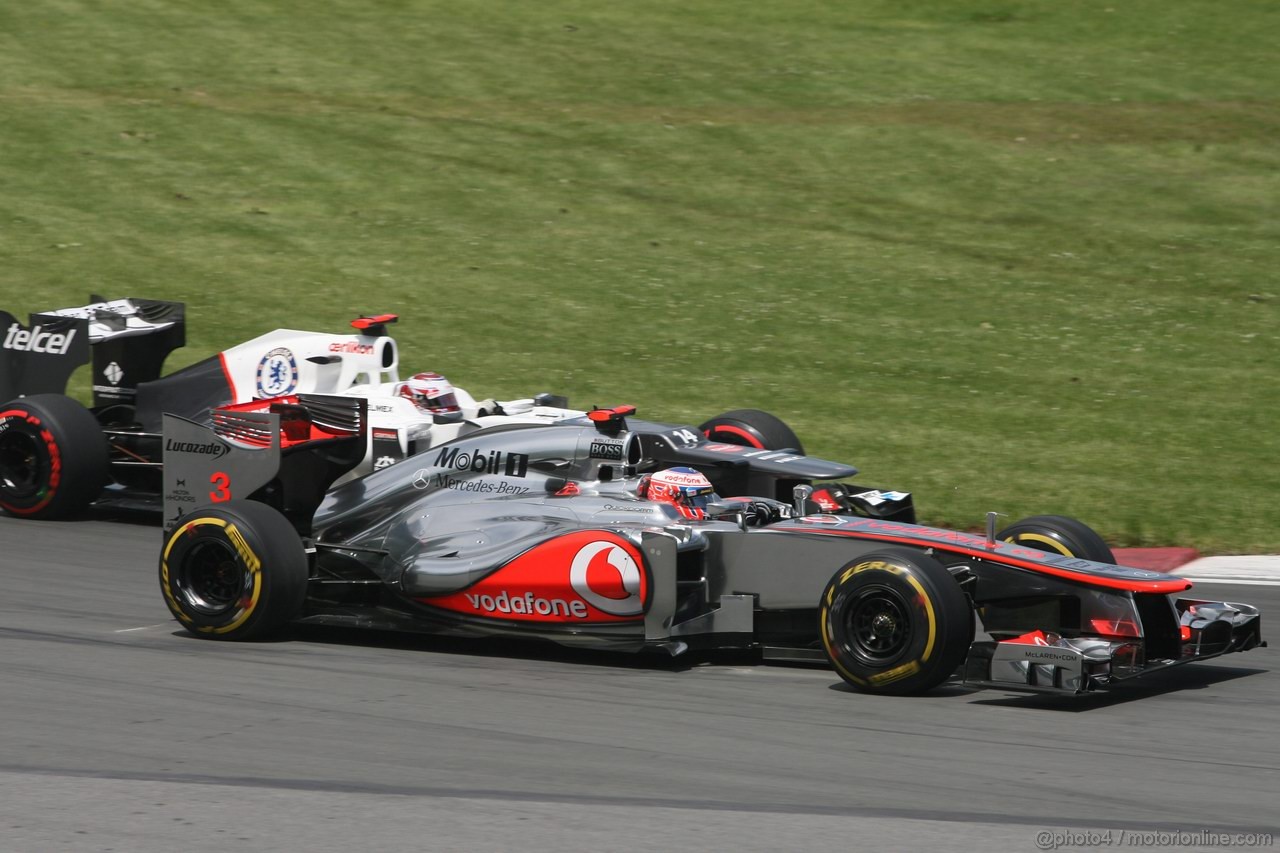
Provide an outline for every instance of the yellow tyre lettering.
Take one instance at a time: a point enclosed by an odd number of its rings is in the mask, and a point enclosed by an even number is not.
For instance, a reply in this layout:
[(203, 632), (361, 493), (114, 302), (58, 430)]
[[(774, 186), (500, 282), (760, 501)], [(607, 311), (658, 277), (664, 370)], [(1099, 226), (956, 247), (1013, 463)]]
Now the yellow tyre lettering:
[(841, 584), (845, 583), (854, 575), (864, 571), (873, 570), (880, 570), (899, 575), (904, 574), (904, 570), (897, 565), (883, 561), (875, 560), (858, 564), (847, 569), (842, 575), (839, 582)]
[(212, 525), (225, 528), (228, 523), (224, 520), (216, 518), (198, 518), (187, 522), (176, 529), (170, 537), (162, 554), (161, 568), (162, 582), (162, 588), (171, 611), (183, 622), (188, 624), (193, 621), (184, 611), (173, 596), (170, 587), (169, 556), (174, 545), (182, 535), (197, 527), (205, 525)]
[(261, 567), (261, 562), (252, 550), (244, 536), (234, 524), (228, 524), (225, 529), (226, 534), (250, 571), (257, 573)]
[(182, 525), (174, 531), (170, 537), (163, 554), (163, 558), (166, 562), (173, 546), (181, 535), (198, 526), (209, 525), (225, 528), (229, 522), (216, 518), (197, 518)]
[(1051, 537), (1042, 534), (1034, 533), (1019, 533), (1005, 539), (1007, 543), (1020, 544), (1028, 540), (1048, 546), (1052, 550), (1057, 552), (1067, 557), (1072, 557), (1076, 556), (1061, 542)]
[(252, 589), (248, 603), (240, 611), (233, 621), (222, 627), (195, 626), (201, 633), (223, 634), (234, 630), (241, 626), (254, 612), (261, 596), (262, 583), (261, 562), (242, 533), (233, 523), (217, 518), (206, 517), (192, 520), (177, 528), (170, 537), (162, 555), (161, 569), (163, 589), (171, 610), (185, 623), (191, 623), (192, 619), (186, 615), (173, 596), (170, 588), (168, 563), (171, 550), (179, 538), (191, 529), (204, 525), (211, 525), (222, 528), (226, 536), (252, 576)]
[(912, 661), (881, 673), (870, 676), (870, 681), (877, 686), (882, 686), (905, 678), (920, 671), (920, 665), (919, 661)]
[[(936, 619), (931, 599), (916, 577), (903, 567), (880, 560), (872, 560), (852, 566), (842, 574), (838, 583), (843, 584), (856, 574), (864, 571), (879, 570), (903, 577), (916, 591), (923, 606), (928, 624), (928, 631), (925, 647), (920, 658), (881, 673), (870, 676), (869, 680), (873, 685), (882, 686), (901, 680), (920, 671), (922, 663), (929, 660), (935, 645), (937, 632)], [(828, 633), (828, 607), (832, 601), (836, 583), (829, 588), (820, 617), (821, 638), (830, 659), (842, 675), (860, 685), (864, 685), (868, 682), (849, 673), (838, 661), (833, 651), (833, 645)]]
[(921, 661), (928, 661), (934, 646), (936, 634), (936, 624), (935, 616), (931, 601), (923, 587), (915, 577), (909, 574), (905, 578), (917, 592), (923, 604), (928, 621), (928, 634), (925, 648), (921, 657)]
[(251, 569), (253, 580), (253, 587), (249, 602), (240, 612), (236, 619), (228, 625), (219, 628), (203, 629), (216, 634), (221, 634), (230, 632), (241, 626), (252, 614), (255, 610), (261, 594), (261, 572), (257, 569)]
[(848, 671), (839, 661), (835, 653), (828, 631), (828, 617), (829, 613), (826, 607), (823, 607), (820, 613), (820, 636), (829, 659), (841, 675), (848, 680), (860, 686), (866, 686), (866, 681)]

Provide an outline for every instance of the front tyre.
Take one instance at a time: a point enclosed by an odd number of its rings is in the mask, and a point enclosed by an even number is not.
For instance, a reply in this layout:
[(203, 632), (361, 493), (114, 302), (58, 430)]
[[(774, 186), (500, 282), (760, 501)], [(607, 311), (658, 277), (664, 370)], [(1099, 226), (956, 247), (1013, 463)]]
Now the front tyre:
[(888, 695), (918, 694), (934, 688), (954, 673), (964, 661), (973, 638), (972, 608), (963, 592), (944, 566), (932, 557), (907, 548), (886, 548), (851, 561), (831, 578), (819, 602), (819, 632), (828, 657), (842, 678), (860, 692)]
[(254, 501), (232, 500), (215, 507), (203, 508), (183, 517), (165, 539), (159, 566), (159, 582), (170, 611), (190, 633), (205, 639), (254, 640), (279, 631), (301, 612), (306, 593), (308, 566), (302, 542), (289, 521), (272, 507)]
[(64, 519), (81, 513), (98, 497), (109, 478), (109, 452), (106, 438), (94, 415), (77, 401), (60, 394), (30, 395), (0, 406), (0, 509), (14, 516), (38, 519)]
[(1025, 518), (1003, 529), (996, 535), (998, 540), (1041, 550), (1102, 563), (1115, 564), (1115, 558), (1109, 547), (1099, 534), (1081, 521), (1066, 516), (1042, 515)]
[(781, 419), (765, 411), (752, 409), (741, 409), (727, 412), (700, 424), (699, 430), (712, 442), (748, 446), (760, 449), (777, 450), (789, 449), (803, 455), (804, 451), (801, 441), (791, 428)]

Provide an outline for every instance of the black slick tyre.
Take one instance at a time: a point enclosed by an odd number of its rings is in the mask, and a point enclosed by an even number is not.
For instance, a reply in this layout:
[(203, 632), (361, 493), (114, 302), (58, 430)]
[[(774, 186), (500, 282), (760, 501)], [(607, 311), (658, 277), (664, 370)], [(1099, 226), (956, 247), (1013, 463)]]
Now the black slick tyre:
[(1102, 563), (1115, 564), (1115, 558), (1110, 548), (1098, 533), (1079, 520), (1064, 516), (1043, 515), (1029, 517), (1016, 522), (997, 533), (997, 540)]
[(804, 454), (802, 443), (791, 428), (781, 419), (765, 411), (752, 409), (740, 409), (724, 413), (701, 424), (699, 429), (710, 441), (773, 450), (791, 449), (800, 454)]
[(819, 630), (826, 653), (839, 675), (859, 692), (888, 695), (920, 694), (939, 685), (957, 670), (967, 655), (973, 636), (972, 606), (945, 566), (929, 555), (908, 548), (886, 548), (855, 559), (835, 573), (819, 601)]
[(174, 617), (192, 634), (205, 639), (239, 640), (260, 639), (279, 631), (301, 612), (306, 593), (308, 565), (301, 539), (286, 518), (273, 508), (255, 501), (233, 500), (215, 507), (205, 507), (183, 517), (165, 538), (159, 565), (159, 580), (165, 600)]
[(92, 413), (75, 400), (60, 394), (40, 394), (18, 399), (0, 406), (0, 509), (14, 516), (37, 519), (64, 519), (81, 513), (98, 497), (109, 478), (108, 445), (103, 431)]

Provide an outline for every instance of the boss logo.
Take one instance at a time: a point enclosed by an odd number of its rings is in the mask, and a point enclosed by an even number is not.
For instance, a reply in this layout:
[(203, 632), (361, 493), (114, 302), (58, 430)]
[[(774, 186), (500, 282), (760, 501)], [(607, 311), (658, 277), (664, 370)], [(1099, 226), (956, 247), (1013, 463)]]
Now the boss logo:
[(599, 441), (593, 441), (590, 446), (590, 458), (619, 461), (623, 458), (623, 447), (622, 443)]

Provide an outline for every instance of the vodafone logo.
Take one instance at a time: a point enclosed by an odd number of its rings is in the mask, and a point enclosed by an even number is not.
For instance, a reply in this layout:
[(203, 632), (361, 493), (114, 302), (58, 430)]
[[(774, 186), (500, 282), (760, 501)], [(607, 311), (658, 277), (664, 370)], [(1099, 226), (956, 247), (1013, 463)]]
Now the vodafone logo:
[(709, 484), (705, 476), (697, 472), (687, 473), (675, 470), (667, 470), (653, 476), (655, 481), (673, 485), (696, 487), (701, 487)]
[(620, 624), (641, 622), (649, 596), (649, 579), (644, 570), (643, 557), (633, 543), (607, 530), (581, 530), (558, 536), (537, 545), (466, 588), (443, 595), (421, 597), (422, 603), (463, 614), (550, 625)]
[(641, 570), (629, 553), (617, 544), (606, 541), (596, 541), (583, 546), (574, 557), (570, 570), (570, 582), (574, 591), (592, 606), (608, 614), (616, 616), (634, 616), (643, 613), (643, 601), (641, 595)]

